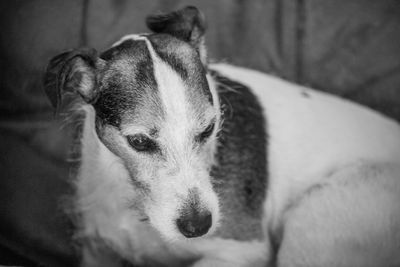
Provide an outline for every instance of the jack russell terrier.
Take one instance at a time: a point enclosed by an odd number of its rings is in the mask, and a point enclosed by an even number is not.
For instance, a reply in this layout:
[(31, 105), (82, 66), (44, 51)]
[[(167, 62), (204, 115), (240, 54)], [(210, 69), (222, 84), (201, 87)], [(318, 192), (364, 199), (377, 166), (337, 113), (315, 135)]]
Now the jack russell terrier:
[(147, 24), (152, 33), (127, 35), (101, 54), (93, 49), (76, 49), (60, 54), (50, 61), (45, 78), (45, 90), (54, 107), (59, 110), (65, 93), (79, 95), (80, 103), (74, 107), (83, 117), (80, 140), (80, 166), (74, 181), (76, 191), (72, 202), (77, 230), (75, 234), (82, 256), (82, 266), (215, 266), (400, 266), (400, 127), (398, 123), (367, 108), (340, 98), (287, 82), (259, 72), (226, 64), (208, 64), (204, 42), (205, 19), (195, 7), (187, 7), (175, 12), (147, 17)]

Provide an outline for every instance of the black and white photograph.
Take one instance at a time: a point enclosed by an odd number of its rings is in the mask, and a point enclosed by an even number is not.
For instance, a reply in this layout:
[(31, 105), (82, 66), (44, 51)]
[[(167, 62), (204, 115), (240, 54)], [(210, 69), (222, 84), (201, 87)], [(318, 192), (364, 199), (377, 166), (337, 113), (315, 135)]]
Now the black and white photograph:
[(1, 0), (0, 9), (0, 266), (27, 267), (400, 267), (400, 0), (68, 0)]

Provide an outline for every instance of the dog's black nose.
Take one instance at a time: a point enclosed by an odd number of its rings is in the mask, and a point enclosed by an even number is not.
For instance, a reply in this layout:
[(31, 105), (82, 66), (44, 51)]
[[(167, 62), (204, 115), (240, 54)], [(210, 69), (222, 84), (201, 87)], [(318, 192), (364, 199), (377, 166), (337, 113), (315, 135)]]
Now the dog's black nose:
[(186, 212), (179, 218), (178, 218), (176, 222), (179, 230), (185, 237), (190, 238), (198, 237), (203, 235), (207, 233), (210, 228), (212, 224), (212, 214), (208, 211), (200, 212), (194, 209), (193, 209), (188, 212)]

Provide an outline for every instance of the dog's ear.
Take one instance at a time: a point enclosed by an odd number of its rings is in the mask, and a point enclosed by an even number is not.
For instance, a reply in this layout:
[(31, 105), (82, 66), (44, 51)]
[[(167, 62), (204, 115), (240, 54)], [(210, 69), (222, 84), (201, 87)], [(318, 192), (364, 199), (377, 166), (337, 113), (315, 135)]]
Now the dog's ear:
[(85, 101), (89, 103), (95, 99), (97, 93), (96, 90), (96, 70), (101, 65), (103, 60), (100, 59), (96, 50), (84, 48), (65, 52), (53, 58), (48, 65), (44, 78), (44, 88), (46, 93), (52, 104), (58, 113), (64, 92), (78, 93), (83, 99)]
[(201, 59), (204, 65), (206, 62), (206, 50), (204, 44), (204, 35), (206, 28), (206, 24), (204, 16), (196, 7), (188, 6), (184, 8), (170, 13), (165, 14), (151, 15), (146, 18), (146, 23), (149, 29), (156, 33), (166, 33), (176, 37), (189, 43), (199, 52)]

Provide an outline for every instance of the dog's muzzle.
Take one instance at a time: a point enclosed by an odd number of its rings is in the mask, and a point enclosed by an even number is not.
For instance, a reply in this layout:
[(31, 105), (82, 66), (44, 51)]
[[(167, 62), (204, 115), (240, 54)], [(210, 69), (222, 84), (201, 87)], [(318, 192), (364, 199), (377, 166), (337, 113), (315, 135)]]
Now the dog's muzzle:
[(177, 226), (179, 230), (185, 237), (190, 238), (198, 237), (204, 235), (208, 232), (212, 225), (212, 215), (210, 211), (202, 205), (198, 191), (194, 189), (188, 191), (189, 192), (187, 200), (183, 206), (180, 211), (180, 215), (176, 221)]

